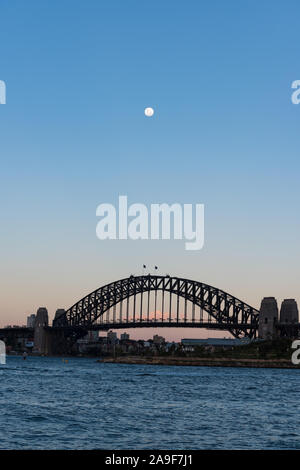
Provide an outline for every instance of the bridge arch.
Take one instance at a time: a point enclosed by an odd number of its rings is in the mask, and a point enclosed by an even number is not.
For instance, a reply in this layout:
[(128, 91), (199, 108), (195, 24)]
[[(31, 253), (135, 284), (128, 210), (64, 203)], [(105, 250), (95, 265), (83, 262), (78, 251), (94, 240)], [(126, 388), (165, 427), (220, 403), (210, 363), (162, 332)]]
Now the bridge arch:
[[(215, 329), (227, 330), (236, 338), (244, 336), (251, 338), (256, 336), (258, 325), (258, 310), (222, 290), (201, 282), (177, 277), (150, 275), (132, 276), (102, 286), (81, 299), (72, 306), (62, 315), (54, 320), (53, 327), (63, 327), (91, 329), (95, 328), (99, 329), (141, 327), (197, 327), (202, 328), (211, 327)], [(136, 315), (135, 308), (135, 300), (137, 295), (143, 296), (145, 294), (149, 296), (152, 291), (157, 292), (168, 293), (170, 297), (170, 310), (167, 318), (162, 318), (158, 321), (149, 318), (149, 299), (147, 314)], [(213, 326), (196, 318), (188, 319), (179, 315), (179, 303), (177, 299), (177, 310), (175, 314), (171, 312), (172, 295), (184, 299), (185, 303), (190, 302), (207, 313), (209, 319), (213, 319)], [(117, 305), (132, 297), (134, 298), (133, 320), (129, 321), (127, 310), (125, 317), (121, 315), (117, 321), (116, 317), (112, 322), (104, 322), (104, 314)]]

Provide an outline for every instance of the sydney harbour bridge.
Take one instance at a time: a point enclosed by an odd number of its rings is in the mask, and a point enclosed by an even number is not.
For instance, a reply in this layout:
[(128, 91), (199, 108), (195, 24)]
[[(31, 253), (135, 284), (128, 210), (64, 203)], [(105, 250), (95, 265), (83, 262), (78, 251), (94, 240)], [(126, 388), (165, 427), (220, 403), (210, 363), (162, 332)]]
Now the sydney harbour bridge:
[(35, 320), (35, 328), (9, 328), (0, 330), (0, 339), (9, 340), (34, 336), (34, 349), (43, 354), (59, 354), (72, 349), (78, 339), (82, 338), (91, 330), (108, 330), (138, 328), (199, 328), (228, 331), (234, 338), (271, 339), (278, 336), (297, 337), (300, 333), (298, 309), (295, 299), (285, 299), (282, 303), (279, 315), (276, 297), (266, 297), (261, 301), (260, 311), (234, 296), (220, 289), (198, 281), (166, 275), (149, 275), (132, 276), (109, 283), (90, 293), (78, 301), (67, 310), (57, 310), (52, 326), (48, 326), (48, 314), (46, 308), (39, 308)]
[(257, 332), (259, 311), (237, 298), (219, 289), (201, 282), (178, 277), (150, 275), (132, 276), (107, 284), (92, 292), (77, 302), (65, 312), (57, 316), (53, 322), (53, 328), (77, 331), (98, 329), (99, 330), (153, 327), (208, 328), (218, 330), (227, 330), (236, 338), (245, 337), (254, 338)]

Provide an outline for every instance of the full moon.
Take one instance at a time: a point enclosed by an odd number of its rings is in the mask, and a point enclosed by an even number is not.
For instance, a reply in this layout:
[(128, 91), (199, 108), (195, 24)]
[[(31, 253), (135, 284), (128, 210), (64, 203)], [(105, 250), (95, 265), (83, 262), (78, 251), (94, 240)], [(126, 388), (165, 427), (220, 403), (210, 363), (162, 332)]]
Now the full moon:
[(145, 116), (150, 117), (152, 117), (154, 113), (154, 109), (150, 107), (147, 107), (147, 109), (146, 107), (144, 111), (145, 115)]

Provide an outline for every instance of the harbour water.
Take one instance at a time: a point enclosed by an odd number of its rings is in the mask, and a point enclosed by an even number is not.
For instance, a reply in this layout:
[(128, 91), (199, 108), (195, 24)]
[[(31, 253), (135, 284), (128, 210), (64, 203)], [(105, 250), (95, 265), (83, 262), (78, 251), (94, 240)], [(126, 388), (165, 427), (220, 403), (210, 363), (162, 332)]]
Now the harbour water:
[(94, 358), (69, 358), (65, 362), (61, 358), (29, 357), (25, 360), (20, 357), (8, 357), (6, 365), (0, 365), (0, 406), (0, 449), (227, 449), (300, 449), (300, 433), (298, 424), (300, 388), (300, 372), (296, 370), (159, 366), (97, 363)]

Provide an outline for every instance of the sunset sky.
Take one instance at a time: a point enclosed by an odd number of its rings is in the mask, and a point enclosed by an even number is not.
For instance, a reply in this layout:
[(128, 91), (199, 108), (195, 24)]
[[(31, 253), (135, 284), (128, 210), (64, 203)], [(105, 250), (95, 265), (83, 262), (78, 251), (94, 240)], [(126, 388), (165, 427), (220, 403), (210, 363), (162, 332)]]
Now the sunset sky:
[[(159, 273), (195, 279), (220, 288), (258, 308), (263, 296), (275, 296), (279, 302), (284, 298), (296, 298), (300, 303), (299, 280), (300, 276), (299, 159), (300, 107), (291, 103), (292, 82), (300, 78), (298, 47), (300, 5), (298, 1), (272, 2), (153, 0), (149, 2), (126, 0), (101, 0), (50, 2), (13, 0), (1, 2), (0, 57), (0, 80), (6, 81), (7, 103), (0, 106), (1, 279), (0, 326), (26, 323), (26, 316), (46, 305), (51, 321), (57, 308), (67, 308), (97, 287), (132, 274), (141, 274), (143, 263), (153, 272), (156, 264)], [(127, 195), (129, 203), (197, 203), (205, 205), (205, 245), (201, 251), (185, 251), (183, 241), (162, 240), (152, 241), (100, 241), (96, 236), (96, 208), (101, 203), (117, 204), (120, 195)], [(181, 331), (167, 332), (168, 338), (213, 336), (205, 331)], [(149, 106), (155, 109), (154, 117), (145, 118), (144, 109)], [(149, 333), (136, 330), (130, 336), (149, 337)]]

